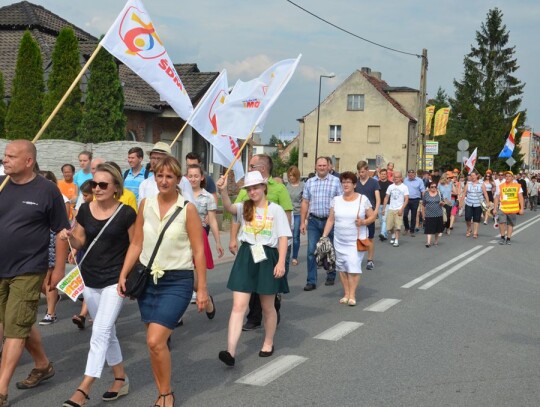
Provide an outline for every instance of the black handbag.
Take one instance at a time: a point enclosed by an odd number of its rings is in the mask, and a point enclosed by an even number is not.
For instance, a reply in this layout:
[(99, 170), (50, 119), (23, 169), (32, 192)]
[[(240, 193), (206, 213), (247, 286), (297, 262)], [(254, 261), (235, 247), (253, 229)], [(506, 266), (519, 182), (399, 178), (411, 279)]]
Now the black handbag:
[[(139, 262), (136, 263), (126, 278), (124, 295), (129, 297), (132, 299), (136, 299), (142, 295), (146, 287), (149, 278), (152, 265), (164, 236), (164, 233), (183, 208), (179, 207), (172, 215), (162, 230), (147, 266), (146, 266)], [(184, 207), (187, 203), (187, 200), (184, 204)]]

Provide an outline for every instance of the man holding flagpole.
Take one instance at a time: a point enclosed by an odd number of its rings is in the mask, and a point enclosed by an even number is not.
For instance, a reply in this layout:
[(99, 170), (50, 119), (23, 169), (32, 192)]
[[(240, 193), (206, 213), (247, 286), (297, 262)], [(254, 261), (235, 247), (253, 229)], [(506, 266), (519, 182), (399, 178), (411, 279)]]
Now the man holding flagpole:
[[(0, 369), (0, 407), (8, 405), (8, 387), (22, 353), (25, 347), (34, 360), (35, 366), (26, 379), (16, 384), (19, 389), (30, 389), (55, 375), (54, 368), (44, 352), (39, 332), (34, 324), (37, 318), (37, 311), (41, 290), (48, 267), (48, 248), (51, 230), (56, 233), (69, 226), (67, 214), (62, 196), (58, 188), (52, 183), (35, 173), (37, 151), (34, 144), (27, 140), (14, 140), (6, 146), (3, 163), (6, 175), (10, 177), (5, 188), (0, 194), (0, 290), (0, 322), (3, 326), (5, 339)], [(68, 248), (67, 242), (56, 239), (56, 263), (47, 286), (55, 287), (64, 275)], [(4, 181), (5, 176), (0, 176), (0, 183)]]

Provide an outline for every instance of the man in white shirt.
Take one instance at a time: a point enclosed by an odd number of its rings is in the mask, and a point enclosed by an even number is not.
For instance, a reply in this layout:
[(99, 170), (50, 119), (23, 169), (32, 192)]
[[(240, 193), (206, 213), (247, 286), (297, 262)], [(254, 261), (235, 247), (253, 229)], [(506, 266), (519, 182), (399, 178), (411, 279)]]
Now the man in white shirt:
[(394, 183), (388, 187), (384, 200), (383, 205), (382, 215), (385, 216), (386, 209), (388, 204), (388, 212), (386, 222), (386, 226), (389, 233), (393, 232), (396, 235), (389, 242), (395, 247), (399, 247), (399, 235), (403, 221), (403, 212), (409, 201), (409, 189), (403, 182), (402, 171), (394, 171)]
[[(139, 205), (143, 198), (155, 196), (159, 193), (159, 191), (153, 174), (140, 183), (139, 190), (138, 203)], [(164, 142), (157, 142), (154, 146), (151, 151), (148, 152), (150, 159), (151, 172), (153, 170), (154, 166), (159, 160), (167, 155), (171, 155), (171, 150), (168, 144)], [(194, 202), (192, 187), (184, 175), (179, 184), (183, 198), (191, 202)]]

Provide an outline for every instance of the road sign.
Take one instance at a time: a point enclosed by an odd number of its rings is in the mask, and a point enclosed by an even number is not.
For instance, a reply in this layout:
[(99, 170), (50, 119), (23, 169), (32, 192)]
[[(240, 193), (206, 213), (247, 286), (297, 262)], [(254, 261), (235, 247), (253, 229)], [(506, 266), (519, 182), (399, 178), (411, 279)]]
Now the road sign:
[(426, 154), (425, 159), (425, 170), (429, 171), (434, 169), (434, 156), (432, 155)]
[(426, 155), (430, 154), (431, 155), (438, 155), (439, 143), (440, 142), (434, 141), (426, 141), (426, 150), (425, 148)]
[(468, 140), (464, 139), (461, 139), (458, 143), (458, 149), (461, 151), (465, 151), (469, 148), (469, 144)]
[(511, 157), (506, 160), (506, 164), (511, 168), (516, 162), (516, 160)]
[(464, 160), (464, 158), (468, 158), (470, 155), (468, 151), (457, 151), (456, 161), (461, 164)]

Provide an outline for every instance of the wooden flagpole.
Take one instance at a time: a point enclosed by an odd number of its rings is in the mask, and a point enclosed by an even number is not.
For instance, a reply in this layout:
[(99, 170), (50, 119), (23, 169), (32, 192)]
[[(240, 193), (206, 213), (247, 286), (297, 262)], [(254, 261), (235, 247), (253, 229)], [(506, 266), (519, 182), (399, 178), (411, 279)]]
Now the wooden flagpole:
[(240, 148), (234, 159), (227, 169), (223, 176), (226, 178), (228, 175), (233, 166), (239, 158), (248, 141), (250, 140), (257, 126), (256, 124), (252, 129), (248, 136)]
[[(42, 126), (32, 141), (33, 145), (37, 142), (49, 125), (67, 99), (86, 71), (95, 58), (102, 47), (100, 42), (88, 60), (61, 99), (56, 106)], [(0, 192), (3, 190), (10, 178), (8, 175), (0, 186)]]
[(177, 141), (180, 136), (183, 132), (187, 126), (188, 125), (188, 121), (186, 121), (182, 128), (181, 128), (179, 132), (170, 144), (171, 149), (172, 147)]

